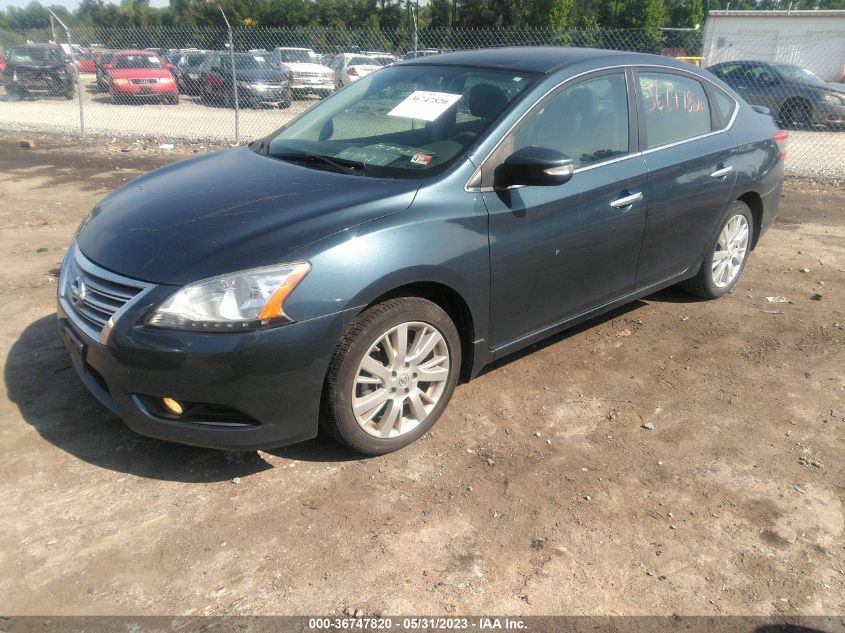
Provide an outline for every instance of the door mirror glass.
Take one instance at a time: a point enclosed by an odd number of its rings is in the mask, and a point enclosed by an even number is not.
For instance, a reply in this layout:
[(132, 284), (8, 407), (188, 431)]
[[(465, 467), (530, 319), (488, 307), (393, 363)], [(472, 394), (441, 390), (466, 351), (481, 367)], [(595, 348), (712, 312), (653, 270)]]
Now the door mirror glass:
[(566, 155), (553, 149), (537, 146), (529, 146), (518, 150), (512, 154), (500, 165), (496, 168), (495, 181), (496, 188), (518, 185), (535, 185), (546, 186), (563, 184), (569, 181), (572, 177), (575, 167), (574, 161)]

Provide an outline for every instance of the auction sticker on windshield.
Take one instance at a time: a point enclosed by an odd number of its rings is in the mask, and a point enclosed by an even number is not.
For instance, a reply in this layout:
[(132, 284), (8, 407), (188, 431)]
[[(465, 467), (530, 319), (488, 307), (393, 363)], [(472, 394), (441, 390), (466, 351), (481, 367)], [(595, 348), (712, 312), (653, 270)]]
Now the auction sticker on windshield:
[(418, 119), (426, 121), (433, 121), (443, 114), (446, 110), (460, 99), (462, 95), (441, 92), (423, 91), (415, 91), (391, 110), (388, 116)]

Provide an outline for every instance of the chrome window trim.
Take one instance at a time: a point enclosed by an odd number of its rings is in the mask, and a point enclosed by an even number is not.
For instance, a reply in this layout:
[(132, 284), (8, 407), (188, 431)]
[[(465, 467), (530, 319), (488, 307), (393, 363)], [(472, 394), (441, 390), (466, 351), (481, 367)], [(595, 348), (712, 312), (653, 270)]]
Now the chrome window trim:
[[(58, 290), (58, 300), (68, 319), (89, 337), (103, 345), (107, 344), (109, 336), (114, 326), (121, 316), (138, 300), (151, 290), (156, 285), (119, 275), (100, 267), (86, 258), (74, 240), (68, 251), (63, 262), (59, 279)], [(113, 314), (100, 332), (81, 320), (68, 302), (65, 292), (67, 279), (67, 271), (70, 257), (81, 270), (92, 275), (114, 283), (139, 289), (139, 292), (125, 303)]]
[[(479, 166), (465, 183), (464, 190), (471, 193), (483, 193), (497, 190), (493, 187), (471, 187), (470, 183), (479, 175), (485, 163), (496, 151), (502, 143), (525, 118), (532, 113), (539, 103), (551, 94), (566, 84), (585, 75), (610, 70), (634, 68), (655, 68), (676, 72), (694, 79), (707, 81), (717, 89), (725, 93), (734, 103), (733, 113), (727, 125), (719, 130), (712, 130), (708, 133), (643, 150), (590, 165), (577, 168), (574, 174), (643, 155), (728, 131), (732, 127), (739, 112), (740, 106), (739, 102), (711, 79), (683, 69), (659, 64), (620, 64), (593, 69), (579, 73), (560, 82), (552, 87), (535, 100), (534, 104), (513, 123), (494, 146), (480, 162)], [(506, 187), (499, 190), (509, 190), (515, 187)]]

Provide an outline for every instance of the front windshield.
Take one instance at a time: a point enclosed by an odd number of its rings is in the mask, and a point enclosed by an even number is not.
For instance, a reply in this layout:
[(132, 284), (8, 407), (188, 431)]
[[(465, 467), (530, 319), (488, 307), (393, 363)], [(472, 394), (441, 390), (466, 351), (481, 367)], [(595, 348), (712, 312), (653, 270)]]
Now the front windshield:
[(369, 176), (399, 178), (421, 178), (443, 171), (456, 161), (519, 96), (532, 82), (535, 75), (471, 67), (424, 65), (390, 66), (363, 78), (314, 107), (279, 132), (269, 143), (268, 154), (282, 159), (303, 160), (301, 156), (320, 157), (323, 162), (308, 164), (325, 168), (327, 163), (349, 167), (351, 172)]
[(279, 50), (278, 52), (279, 58), (282, 63), (313, 63), (314, 61), (309, 50), (298, 50)]
[(379, 66), (378, 62), (373, 58), (369, 57), (358, 56), (350, 58), (347, 65), (350, 66)]
[(825, 87), (825, 82), (811, 71), (807, 69), (793, 65), (783, 64), (774, 66), (789, 80), (801, 84), (819, 87)]
[[(235, 68), (239, 70), (268, 69), (273, 68), (266, 56), (262, 55), (248, 55), (234, 55)], [(231, 60), (229, 56), (221, 56), (221, 62), (222, 66), (227, 69), (231, 69)]]
[(141, 55), (120, 55), (114, 57), (113, 66), (116, 69), (127, 69), (134, 68), (138, 69), (155, 68), (164, 68), (161, 61), (155, 54), (145, 54)]
[(14, 47), (9, 50), (9, 60), (14, 63), (21, 64), (39, 64), (58, 63), (62, 61), (62, 56), (57, 49), (52, 48), (28, 46)]

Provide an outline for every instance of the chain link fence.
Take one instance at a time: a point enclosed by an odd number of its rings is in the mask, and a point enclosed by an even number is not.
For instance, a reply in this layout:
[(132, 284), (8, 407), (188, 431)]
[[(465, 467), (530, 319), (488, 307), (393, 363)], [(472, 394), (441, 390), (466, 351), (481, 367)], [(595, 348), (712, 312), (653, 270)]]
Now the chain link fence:
[[(753, 104), (767, 107), (781, 126), (790, 130), (787, 169), (792, 175), (845, 178), (845, 87), (840, 76), (819, 77), (811, 72), (829, 48), (831, 56), (838, 54), (838, 45), (823, 34), (803, 37), (799, 46), (773, 46), (764, 34), (733, 35), (731, 39), (705, 38), (700, 30), (559, 30), (531, 28), (406, 30), (306, 28), (149, 28), (141, 29), (60, 27), (55, 30), (1, 31), (3, 88), (0, 92), (0, 128), (133, 138), (155, 138), (162, 142), (243, 142), (264, 136), (336, 89), (381, 66), (409, 57), (456, 50), (511, 46), (575, 46), (645, 52), (674, 57), (712, 70)], [(67, 59), (49, 61), (46, 49), (32, 44), (55, 42)]]

